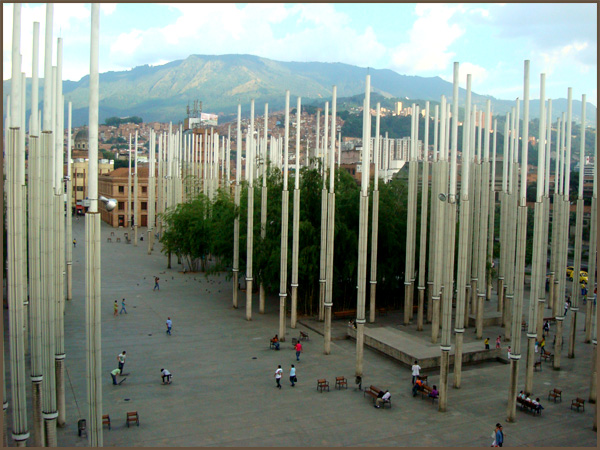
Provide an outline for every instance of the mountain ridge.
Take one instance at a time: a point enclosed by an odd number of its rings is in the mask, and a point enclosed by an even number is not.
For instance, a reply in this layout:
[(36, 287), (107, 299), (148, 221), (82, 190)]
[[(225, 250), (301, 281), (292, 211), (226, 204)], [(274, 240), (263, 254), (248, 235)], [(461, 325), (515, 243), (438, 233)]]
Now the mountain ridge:
[[(182, 59), (155, 66), (146, 65), (138, 66), (126, 71), (111, 71), (100, 74), (100, 122), (111, 116), (141, 116), (146, 121), (182, 121), (186, 115), (186, 106), (194, 100), (202, 100), (204, 111), (223, 115), (237, 112), (237, 104), (241, 102), (244, 116), (248, 114), (250, 100), (255, 98), (255, 104), (269, 103), (269, 110), (274, 111), (284, 107), (286, 89), (290, 90), (291, 106), (295, 105), (296, 96), (301, 96), (303, 105), (331, 97), (331, 86), (337, 85), (338, 99), (364, 93), (365, 74), (370, 73), (372, 91), (404, 102), (405, 106), (417, 100), (439, 102), (442, 94), (450, 100), (452, 95), (452, 84), (439, 77), (424, 77), (399, 74), (389, 69), (364, 68), (343, 63), (301, 62), (283, 62), (246, 54), (206, 55), (195, 54)], [(87, 109), (89, 86), (89, 74), (76, 81), (64, 81), (63, 88), (66, 102), (73, 102), (73, 125), (78, 126), (87, 123)], [(514, 106), (514, 102), (472, 92), (472, 101), (480, 110), (484, 109), (486, 100), (490, 99), (494, 114), (504, 114)], [(566, 99), (553, 99), (553, 118), (559, 117), (566, 109)], [(588, 102), (586, 113), (588, 123), (595, 123), (596, 108)], [(539, 99), (530, 102), (530, 115), (533, 120), (539, 115)], [(581, 101), (573, 100), (573, 119), (577, 121), (581, 111)], [(3, 82), (3, 103), (10, 90), (10, 79)], [(459, 103), (464, 104), (466, 92), (462, 87), (459, 91)], [(28, 100), (31, 80), (27, 78)], [(43, 78), (39, 86), (43, 88)]]

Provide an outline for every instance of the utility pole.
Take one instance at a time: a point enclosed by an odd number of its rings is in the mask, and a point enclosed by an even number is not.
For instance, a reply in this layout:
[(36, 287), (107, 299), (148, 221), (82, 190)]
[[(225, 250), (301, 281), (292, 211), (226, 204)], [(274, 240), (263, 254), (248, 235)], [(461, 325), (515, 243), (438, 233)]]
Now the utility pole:
[[(236, 148), (236, 168), (234, 194), (235, 215), (234, 218), (234, 240), (233, 263), (232, 271), (233, 273), (233, 308), (238, 309), (238, 303), (239, 283), (238, 279), (239, 275), (239, 259), (240, 209), (240, 185), (241, 163), (242, 144), (241, 123), (241, 104), (238, 104), (237, 125)], [(201, 173), (201, 166), (198, 171)]]
[(285, 132), (283, 178), (282, 203), (281, 234), (280, 279), (280, 289), (279, 296), (280, 300), (279, 321), (279, 341), (285, 341), (286, 321), (287, 276), (288, 242), (289, 200), (288, 182), (289, 142), (289, 109), (290, 91), (287, 89), (285, 104)]

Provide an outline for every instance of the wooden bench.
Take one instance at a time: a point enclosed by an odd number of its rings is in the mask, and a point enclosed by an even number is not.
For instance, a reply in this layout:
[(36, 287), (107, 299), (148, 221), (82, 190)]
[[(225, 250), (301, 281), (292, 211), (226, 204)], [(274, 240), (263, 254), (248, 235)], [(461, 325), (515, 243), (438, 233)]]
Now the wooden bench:
[(300, 333), (299, 340), (301, 341), (305, 340), (308, 341), (309, 339), (309, 334), (302, 331), (300, 331)]
[(548, 395), (548, 399), (549, 401), (552, 397), (553, 398), (555, 403), (559, 398), (562, 403), (562, 391), (558, 389), (554, 388), (555, 389), (550, 390)]
[(574, 407), (576, 407), (578, 412), (580, 407), (585, 411), (584, 405), (585, 401), (585, 400), (580, 398), (575, 398), (577, 399), (572, 400), (571, 409)]
[(543, 359), (550, 362), (553, 360), (554, 356), (554, 355), (549, 352), (545, 351), (541, 354), (541, 359)]
[(132, 411), (134, 412), (127, 412), (126, 415), (126, 423), (127, 427), (129, 427), (131, 422), (135, 422), (138, 427), (139, 427), (139, 416), (137, 411)]
[(107, 242), (111, 242), (112, 244), (112, 240), (111, 237), (107, 237)]
[(333, 316), (335, 319), (352, 318), (356, 317), (356, 310), (354, 309), (352, 310), (345, 310), (333, 312)]
[(335, 388), (341, 390), (342, 386), (345, 386), (346, 390), (348, 388), (347, 384), (347, 380), (345, 377), (341, 376), (337, 377), (336, 378)]
[(107, 414), (106, 414), (102, 416), (102, 424), (104, 425), (108, 425), (108, 429), (111, 430), (111, 425), (110, 416)]
[(369, 388), (363, 391), (363, 397), (366, 395), (371, 397), (373, 400), (374, 403), (376, 401), (374, 400), (378, 397), (379, 393), (381, 390), (375, 386), (371, 385), (370, 384)]
[(540, 408), (532, 402), (522, 398), (518, 397), (517, 398), (517, 403), (521, 405), (521, 409), (524, 411), (527, 410), (532, 412), (532, 413), (541, 415), (541, 408)]
[(424, 384), (427, 384), (428, 376), (426, 375), (418, 375), (417, 378), (418, 379), (422, 381), (423, 381)]
[(328, 389), (326, 390), (329, 391), (329, 382), (326, 381), (326, 379), (318, 379), (317, 382), (317, 390), (321, 392), (322, 393), (324, 389)]
[(121, 241), (120, 237), (117, 237), (116, 240), (116, 242), (121, 242)]
[(542, 368), (541, 361), (538, 361), (534, 363), (534, 371), (537, 371), (538, 367), (539, 368), (541, 372)]
[(430, 397), (429, 395), (433, 390), (433, 388), (425, 384), (421, 387), (423, 387), (423, 389), (418, 391), (421, 393), (421, 398), (428, 398), (432, 400), (432, 404), (436, 401), (434, 400), (438, 400), (438, 396), (434, 397)]

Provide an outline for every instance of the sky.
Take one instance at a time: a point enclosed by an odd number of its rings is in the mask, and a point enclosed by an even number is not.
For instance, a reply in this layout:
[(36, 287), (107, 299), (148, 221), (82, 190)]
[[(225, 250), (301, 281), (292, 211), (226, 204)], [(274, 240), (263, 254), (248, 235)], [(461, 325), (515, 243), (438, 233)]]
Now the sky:
[[(393, 4), (319, 3), (284, 4), (270, 3), (223, 4), (199, 3), (102, 3), (100, 18), (100, 72), (128, 70), (139, 65), (159, 65), (195, 54), (250, 54), (281, 61), (299, 61), (338, 62), (379, 69), (390, 69), (402, 74), (429, 77), (438, 76), (452, 82), (453, 62), (460, 62), (460, 86), (466, 87), (466, 74), (471, 73), (473, 92), (510, 100), (523, 96), (523, 60), (530, 60), (530, 99), (539, 98), (540, 73), (546, 73), (546, 97), (551, 98), (567, 98), (567, 88), (572, 87), (574, 100), (586, 93), (587, 101), (597, 106), (597, 3), (548, 3), (474, 4), (444, 3), (434, 4), (397, 3)], [(63, 79), (77, 81), (89, 73), (90, 4), (58, 4), (54, 5), (53, 41), (53, 64), (56, 63), (56, 38), (63, 37)], [(43, 76), (43, 40), (45, 25), (45, 4), (22, 4), (21, 35), (22, 71), (31, 76), (33, 21), (40, 21), (40, 77)], [(3, 3), (3, 80), (11, 77), (12, 4)]]

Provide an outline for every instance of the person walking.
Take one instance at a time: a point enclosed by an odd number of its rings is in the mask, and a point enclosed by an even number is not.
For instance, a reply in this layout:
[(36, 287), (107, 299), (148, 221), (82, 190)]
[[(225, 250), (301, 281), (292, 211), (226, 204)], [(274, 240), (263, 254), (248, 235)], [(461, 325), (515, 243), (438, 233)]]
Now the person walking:
[(549, 333), (550, 325), (548, 320), (547, 319), (544, 323), (543, 328), (543, 335), (549, 335)]
[(294, 365), (292, 363), (290, 371), (290, 380), (291, 386), (295, 386), (295, 382), (297, 381), (296, 374), (296, 369)]
[(545, 352), (545, 347), (546, 341), (544, 336), (542, 336), (542, 340), (540, 344), (541, 354), (544, 354)]
[(534, 349), (535, 353), (538, 353), (539, 343), (540, 342), (536, 339), (535, 338), (535, 342), (534, 346), (535, 345)]
[(498, 336), (496, 340), (496, 349), (502, 348), (501, 347), (501, 336)]
[(489, 337), (487, 337), (484, 341), (485, 348), (486, 350), (490, 349), (489, 342)]
[(120, 314), (124, 313), (127, 314), (125, 302), (125, 300), (123, 297), (121, 304), (121, 309), (119, 313)]
[(283, 372), (280, 364), (274, 374), (274, 375), (276, 379), (276, 387), (280, 389), (281, 389), (281, 385), (280, 382), (282, 375)]
[(421, 367), (418, 365), (418, 361), (416, 359), (412, 367), (412, 383), (414, 386), (415, 382), (415, 381), (420, 374)]
[(502, 447), (503, 443), (504, 437), (502, 429), (503, 429), (502, 425), (499, 423), (497, 423), (496, 426), (495, 442), (495, 446)]
[(172, 322), (169, 316), (166, 322), (166, 326), (167, 328), (166, 333), (171, 336)]
[(114, 302), (113, 308), (114, 316), (115, 317), (119, 316), (118, 315), (118, 303), (116, 299)]
[(301, 341), (298, 341), (295, 346), (296, 354), (297, 361), (299, 361), (300, 354), (302, 351), (302, 346), (300, 342)]
[(77, 242), (75, 238), (73, 240), (73, 246), (75, 249), (76, 245)]
[(119, 375), (121, 374), (121, 370), (117, 368), (110, 372), (112, 378), (113, 384), (114, 385), (118, 385), (117, 380), (117, 375)]
[(564, 306), (564, 314), (563, 314), (565, 317), (570, 307), (570, 305), (571, 303), (569, 298), (566, 299)]
[(125, 364), (126, 352), (127, 351), (123, 350), (122, 353), (119, 354), (117, 358), (118, 362), (118, 369), (122, 372), (123, 372), (124, 364)]
[(156, 289), (160, 290), (159, 285), (159, 278), (155, 276), (154, 278), (155, 284), (153, 290), (158, 290)]

